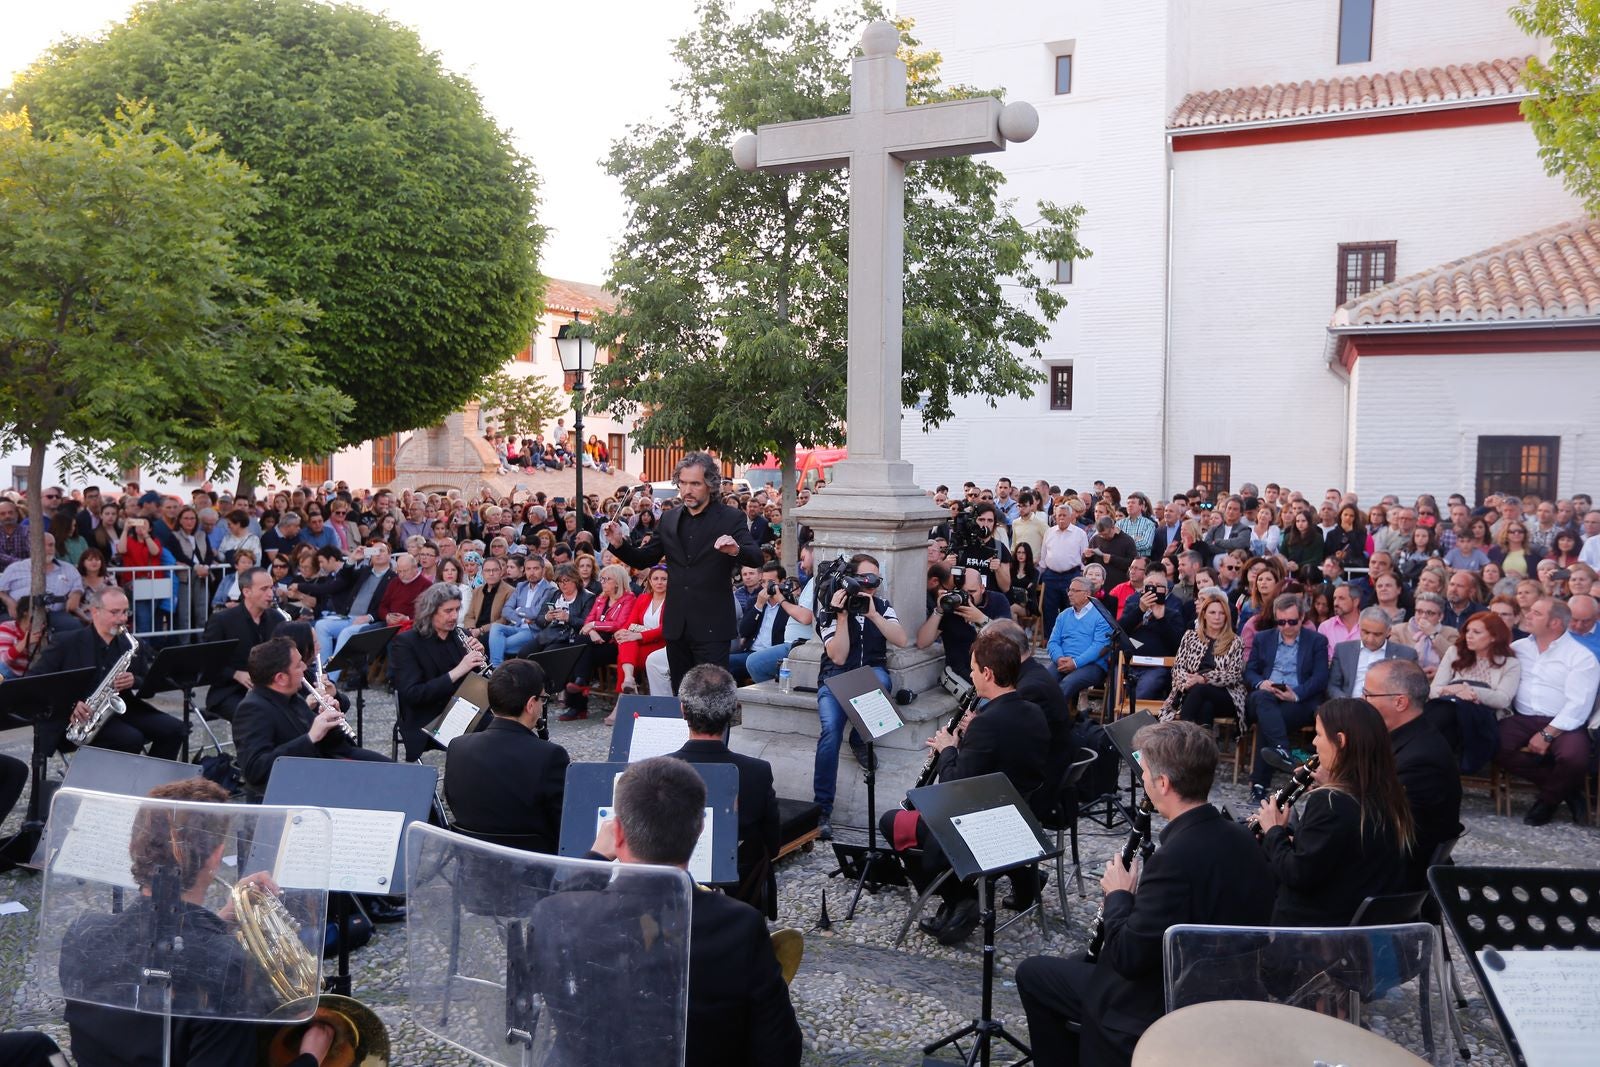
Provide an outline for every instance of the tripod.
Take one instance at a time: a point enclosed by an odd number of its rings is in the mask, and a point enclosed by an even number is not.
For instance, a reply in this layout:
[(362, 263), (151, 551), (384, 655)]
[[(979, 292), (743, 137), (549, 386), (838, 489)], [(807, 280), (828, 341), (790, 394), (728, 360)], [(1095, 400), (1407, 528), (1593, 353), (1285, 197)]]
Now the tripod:
[(980, 1015), (971, 1023), (923, 1047), (924, 1057), (931, 1056), (945, 1046), (953, 1045), (960, 1054), (959, 1042), (970, 1036), (976, 1040), (962, 1061), (969, 1067), (979, 1064), (989, 1067), (992, 1043), (997, 1040), (1005, 1042), (1024, 1055), (1013, 1067), (1018, 1067), (1031, 1061), (1031, 1050), (1007, 1030), (1000, 1021), (992, 1017), (995, 952), (996, 917), (992, 888), (987, 874), (980, 873), (976, 876), (983, 936), (982, 990)]
[[(892, 851), (880, 848), (878, 844), (875, 793), (876, 769), (877, 764), (873, 744), (869, 737), (866, 743), (867, 763), (863, 778), (867, 793), (867, 825), (868, 843), (864, 850), (856, 854), (861, 864), (851, 902), (845, 917), (846, 922), (853, 918), (860, 897), (870, 880), (874, 893), (887, 882), (875, 876), (879, 863), (896, 864), (896, 859)], [(842, 847), (853, 851), (861, 846), (836, 846), (836, 851)]]

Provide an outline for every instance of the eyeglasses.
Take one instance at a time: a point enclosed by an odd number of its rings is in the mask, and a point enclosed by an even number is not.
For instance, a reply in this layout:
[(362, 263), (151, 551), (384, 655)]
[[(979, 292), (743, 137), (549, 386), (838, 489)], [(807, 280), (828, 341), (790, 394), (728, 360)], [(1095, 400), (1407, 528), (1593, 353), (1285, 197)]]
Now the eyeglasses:
[(1397, 697), (1406, 694), (1396, 693), (1372, 693), (1363, 691), (1362, 695), (1363, 699), (1370, 700), (1376, 699)]
[(1300, 625), (1301, 620), (1298, 616), (1294, 618), (1280, 618), (1276, 621), (1276, 625), (1281, 628)]

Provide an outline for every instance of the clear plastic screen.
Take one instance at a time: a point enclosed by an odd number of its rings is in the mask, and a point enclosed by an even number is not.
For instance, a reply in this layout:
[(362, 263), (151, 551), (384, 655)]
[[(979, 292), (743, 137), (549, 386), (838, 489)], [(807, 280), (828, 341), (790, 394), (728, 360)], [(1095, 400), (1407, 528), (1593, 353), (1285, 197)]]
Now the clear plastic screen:
[(326, 877), (332, 843), (330, 818), (325, 810), (150, 799), (68, 788), (56, 793), (49, 818), (35, 975), (47, 993), (67, 998), (69, 1022), (91, 1020), (98, 1031), (143, 1024), (118, 1015), (93, 1014), (101, 1008), (193, 1019), (255, 1021), (307, 1019), (316, 1006), (326, 915)]
[(415, 822), (407, 829), (409, 994), (412, 1020), (426, 1031), (491, 1063), (584, 1067), (678, 1067), (684, 1059), (692, 882), (684, 872), (673, 868), (571, 859), (501, 847)]

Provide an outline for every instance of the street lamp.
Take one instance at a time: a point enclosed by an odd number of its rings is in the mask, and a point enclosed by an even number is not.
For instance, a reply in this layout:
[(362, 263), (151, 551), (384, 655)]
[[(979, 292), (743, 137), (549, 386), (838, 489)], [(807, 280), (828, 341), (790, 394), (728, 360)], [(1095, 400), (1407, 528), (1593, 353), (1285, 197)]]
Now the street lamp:
[(555, 339), (560, 361), (564, 372), (574, 375), (573, 398), (575, 415), (574, 428), (576, 455), (575, 495), (579, 529), (584, 528), (583, 511), (584, 503), (583, 480), (583, 463), (586, 452), (583, 434), (583, 420), (585, 375), (593, 371), (595, 365), (596, 351), (593, 339), (580, 333), (581, 320), (575, 311), (573, 322), (562, 326)]

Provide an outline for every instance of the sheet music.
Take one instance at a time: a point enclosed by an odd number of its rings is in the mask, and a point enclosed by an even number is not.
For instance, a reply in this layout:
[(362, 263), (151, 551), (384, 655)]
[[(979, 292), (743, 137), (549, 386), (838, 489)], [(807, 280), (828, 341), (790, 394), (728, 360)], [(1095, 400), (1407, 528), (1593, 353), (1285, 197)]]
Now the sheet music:
[(1600, 951), (1486, 950), (1477, 953), (1482, 969), (1521, 1049), (1528, 1067), (1584, 1067), (1594, 1063), (1600, 1042)]
[[(696, 881), (710, 884), (713, 872), (714, 809), (707, 806), (704, 810), (705, 823), (689, 861), (689, 872)], [(615, 808), (608, 806), (597, 808), (596, 829), (597, 836), (602, 822), (614, 814)]]
[(636, 715), (633, 721), (633, 728), (628, 755), (628, 762), (632, 763), (657, 756), (668, 755), (677, 751), (689, 740), (688, 724), (683, 718)]
[(903, 724), (887, 694), (876, 688), (849, 699), (850, 705), (862, 719), (874, 741), (883, 736), (896, 730)]
[(952, 822), (983, 871), (991, 871), (1033, 860), (1046, 852), (1016, 806), (1008, 804), (953, 817)]
[(50, 868), (51, 872), (127, 888), (138, 888), (131, 872), (130, 845), (134, 823), (140, 805), (135, 799), (83, 796), (77, 808), (72, 823)]
[(462, 697), (456, 697), (434, 735), (435, 739), (445, 746), (449, 745), (453, 740), (467, 732), (482, 709)]
[(279, 848), (273, 878), (281, 887), (317, 889), (383, 895), (392, 893), (391, 878), (405, 818), (405, 812), (327, 807), (331, 820), (331, 852), (325, 877), (321, 866), (323, 851), (320, 822), (290, 820)]

